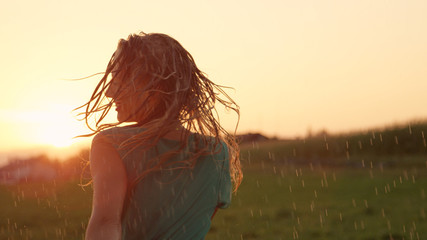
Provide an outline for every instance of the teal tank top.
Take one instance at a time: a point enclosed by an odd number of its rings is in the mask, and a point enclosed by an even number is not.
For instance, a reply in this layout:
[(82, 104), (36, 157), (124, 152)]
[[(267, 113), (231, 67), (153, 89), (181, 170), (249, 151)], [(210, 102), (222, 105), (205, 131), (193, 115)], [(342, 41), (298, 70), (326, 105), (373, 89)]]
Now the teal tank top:
[[(122, 240), (147, 239), (171, 239), (175, 240), (204, 239), (210, 228), (212, 216), (216, 208), (225, 208), (229, 206), (231, 199), (231, 183), (229, 171), (229, 160), (228, 149), (225, 143), (221, 142), (214, 150), (214, 144), (211, 145), (212, 154), (203, 156), (198, 159), (193, 169), (164, 169), (152, 172), (147, 175), (135, 185), (126, 200), (122, 215)], [(178, 148), (180, 142), (162, 138), (155, 147), (147, 151), (137, 148), (129, 153), (125, 150), (119, 150), (119, 144), (142, 129), (130, 127), (116, 127), (102, 132), (108, 136), (121, 157), (127, 173), (128, 184), (134, 181), (147, 166), (147, 159), (155, 159), (158, 155)], [(189, 141), (187, 149), (174, 156), (170, 161), (184, 161), (195, 148), (195, 139), (194, 134), (189, 137)]]

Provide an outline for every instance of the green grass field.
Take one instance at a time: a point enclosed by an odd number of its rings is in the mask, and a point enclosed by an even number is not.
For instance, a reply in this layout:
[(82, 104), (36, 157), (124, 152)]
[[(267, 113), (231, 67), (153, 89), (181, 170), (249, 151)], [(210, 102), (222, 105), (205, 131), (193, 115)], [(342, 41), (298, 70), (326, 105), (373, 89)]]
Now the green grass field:
[(214, 222), (208, 239), (364, 239), (427, 239), (427, 223), (425, 213), (427, 206), (425, 195), (425, 189), (427, 185), (427, 173), (426, 169), (408, 171), (394, 169), (390, 170), (350, 169), (334, 169), (286, 168), (276, 168), (276, 173), (272, 170), (266, 169), (262, 172), (254, 171), (247, 171), (245, 179), (230, 209), (219, 213)]
[[(244, 180), (229, 209), (219, 211), (215, 217), (210, 231), (206, 239), (333, 239), (341, 240), (350, 239), (378, 240), (399, 239), (427, 239), (427, 221), (426, 217), (427, 205), (426, 193), (427, 183), (427, 167), (403, 167), (385, 168), (367, 164), (363, 167), (355, 168), (331, 168), (305, 165), (304, 167), (271, 160), (265, 161), (243, 159), (244, 171)], [(91, 201), (91, 188), (87, 187), (84, 192), (77, 181), (65, 183), (23, 184), (16, 186), (0, 186), (0, 239), (82, 239), (90, 213)]]

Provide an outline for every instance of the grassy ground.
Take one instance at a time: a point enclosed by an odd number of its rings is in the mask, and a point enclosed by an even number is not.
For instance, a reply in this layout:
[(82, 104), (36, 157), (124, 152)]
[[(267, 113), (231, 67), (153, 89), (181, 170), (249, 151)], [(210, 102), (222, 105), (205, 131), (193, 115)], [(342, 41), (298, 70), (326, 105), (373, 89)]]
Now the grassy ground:
[(0, 187), (0, 239), (82, 239), (90, 213), (91, 201), (91, 191), (89, 187), (85, 192), (78, 185), (78, 181), (64, 183), (42, 183), (22, 184), (18, 186), (4, 187)]
[[(219, 211), (215, 217), (211, 230), (206, 239), (338, 239), (386, 240), (391, 239), (427, 239), (427, 221), (426, 217), (427, 205), (426, 195), (427, 181), (427, 168), (383, 168), (376, 166), (370, 167), (368, 163), (364, 168), (323, 168), (317, 165), (313, 166), (300, 167), (273, 161), (253, 161), (250, 165), (246, 160), (244, 180), (229, 209)], [(84, 192), (75, 182), (65, 183), (24, 184), (17, 186), (0, 187), (0, 239), (82, 239), (90, 212), (91, 198), (91, 190), (89, 186)]]
[(276, 168), (276, 173), (272, 170), (265, 169), (262, 173), (258, 171), (247, 171), (245, 179), (230, 209), (218, 213), (207, 239), (359, 239), (427, 239), (427, 228), (426, 213), (427, 203), (424, 190), (427, 186), (427, 169), (409, 171), (394, 169), (379, 170), (361, 169), (334, 169), (286, 168)]

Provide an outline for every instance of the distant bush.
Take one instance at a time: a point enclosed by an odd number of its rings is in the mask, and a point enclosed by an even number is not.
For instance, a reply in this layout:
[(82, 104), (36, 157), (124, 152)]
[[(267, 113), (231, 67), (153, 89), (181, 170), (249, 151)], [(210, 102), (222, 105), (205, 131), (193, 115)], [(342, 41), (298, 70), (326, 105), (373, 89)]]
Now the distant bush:
[(251, 158), (254, 159), (268, 159), (295, 163), (300, 164), (315, 164), (317, 163), (333, 165), (362, 165), (361, 161), (366, 160), (366, 165), (372, 159), (377, 162), (383, 161), (387, 161), (386, 165), (394, 165), (393, 159), (411, 156), (423, 156), (427, 155), (426, 137), (427, 131), (427, 122), (422, 122), (404, 126), (396, 126), (383, 129), (375, 129), (367, 131), (345, 134), (331, 135), (324, 131), (320, 134), (308, 137), (304, 139), (298, 139), (277, 141), (257, 142), (250, 144), (243, 144), (241, 154), (243, 160)]

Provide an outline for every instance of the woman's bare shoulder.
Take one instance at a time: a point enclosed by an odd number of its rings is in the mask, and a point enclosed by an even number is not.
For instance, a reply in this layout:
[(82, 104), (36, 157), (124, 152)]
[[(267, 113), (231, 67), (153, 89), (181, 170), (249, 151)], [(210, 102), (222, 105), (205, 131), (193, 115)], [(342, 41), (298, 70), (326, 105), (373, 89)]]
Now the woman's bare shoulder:
[(113, 145), (118, 144), (123, 141), (143, 131), (142, 129), (133, 128), (127, 127), (114, 127), (107, 129), (103, 130), (95, 135), (94, 140), (94, 141), (107, 142)]

